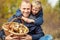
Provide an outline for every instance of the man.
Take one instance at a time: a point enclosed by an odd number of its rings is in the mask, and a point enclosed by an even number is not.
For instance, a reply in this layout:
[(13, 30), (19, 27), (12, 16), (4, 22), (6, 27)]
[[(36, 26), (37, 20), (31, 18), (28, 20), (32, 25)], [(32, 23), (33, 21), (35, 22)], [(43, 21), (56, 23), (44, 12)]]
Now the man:
[[(31, 10), (31, 4), (29, 3), (27, 3), (23, 1), (21, 4), (21, 11), (24, 17), (29, 17)], [(32, 40), (32, 37), (29, 35), (24, 36), (26, 37), (20, 37), (20, 40)], [(15, 37), (11, 37), (11, 35), (8, 35), (6, 38), (6, 40), (19, 40), (17, 36)], [(17, 22), (22, 23), (18, 21), (20, 21), (21, 20), (16, 20), (13, 22)], [(11, 18), (10, 22), (12, 20)], [(8, 37), (9, 37), (9, 38), (8, 39)]]
[[(29, 32), (28, 35), (26, 35), (25, 37), (20, 37), (21, 40), (29, 40), (30, 39), (31, 40), (32, 39), (32, 40), (39, 40), (39, 38), (40, 38), (45, 35), (43, 34), (42, 30), (40, 29), (40, 26), (39, 27), (35, 26), (33, 23), (27, 23), (25, 22), (23, 24), (26, 25), (29, 28)], [(29, 2), (24, 2), (24, 1), (21, 3), (21, 7), (20, 8), (21, 8), (21, 13), (23, 15), (19, 16), (21, 18), (21, 16), (26, 17), (26, 18), (29, 18), (30, 12), (31, 12), (31, 4)], [(6, 37), (6, 40), (9, 40), (12, 39), (12, 40), (19, 40), (17, 36), (16, 37), (11, 37), (11, 35)], [(12, 21), (12, 19), (14, 19), (14, 18), (18, 18), (18, 17), (16, 17), (16, 15), (13, 16), (9, 19), (9, 21)], [(22, 23), (20, 19), (14, 20), (14, 22)], [(8, 38), (8, 37), (10, 37)], [(10, 38), (10, 39), (9, 39)]]

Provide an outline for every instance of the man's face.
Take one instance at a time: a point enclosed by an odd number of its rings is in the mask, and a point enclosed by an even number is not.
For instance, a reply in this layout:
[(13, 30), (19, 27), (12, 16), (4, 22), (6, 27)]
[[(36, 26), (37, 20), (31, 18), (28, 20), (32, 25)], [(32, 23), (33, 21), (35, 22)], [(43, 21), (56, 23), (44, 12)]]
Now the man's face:
[(35, 15), (39, 12), (40, 8), (36, 6), (37, 7), (33, 6), (32, 9), (32, 14)]
[(25, 3), (25, 2), (21, 4), (21, 10), (22, 14), (24, 17), (28, 17), (30, 15), (31, 9), (31, 4), (29, 3)]

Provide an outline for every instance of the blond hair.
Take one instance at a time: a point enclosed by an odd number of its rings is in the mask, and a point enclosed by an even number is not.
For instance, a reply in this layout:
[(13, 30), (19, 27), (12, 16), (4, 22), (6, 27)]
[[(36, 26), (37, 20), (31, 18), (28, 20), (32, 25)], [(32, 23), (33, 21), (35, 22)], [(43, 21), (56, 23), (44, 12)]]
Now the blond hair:
[(33, 0), (32, 2), (32, 6), (35, 6), (40, 8), (41, 7), (42, 8), (41, 2), (39, 1), (35, 1)]

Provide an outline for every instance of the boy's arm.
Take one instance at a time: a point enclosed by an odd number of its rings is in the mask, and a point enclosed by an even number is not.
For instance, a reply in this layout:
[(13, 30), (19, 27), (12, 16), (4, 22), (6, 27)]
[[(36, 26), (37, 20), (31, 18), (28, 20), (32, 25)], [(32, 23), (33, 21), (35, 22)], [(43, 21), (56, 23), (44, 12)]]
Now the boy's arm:
[(41, 25), (43, 22), (43, 18), (44, 17), (40, 16), (39, 17), (34, 20), (35, 19), (31, 19), (23, 17), (22, 18), (25, 22), (29, 23), (33, 23), (37, 25)]
[(35, 25), (39, 25), (43, 24), (43, 12), (42, 9), (39, 13), (37, 18), (35, 19), (24, 18), (22, 19), (28, 23), (34, 23)]
[(36, 25), (42, 25), (43, 23), (43, 11), (41, 11), (43, 10), (39, 11), (38, 17), (35, 19), (33, 23)]
[(25, 22), (30, 23), (34, 22), (34, 20), (32, 19), (26, 18), (22, 16), (22, 18)]
[(41, 11), (43, 10), (39, 11), (38, 17), (35, 19), (31, 19), (22, 17), (23, 20), (28, 23), (34, 23), (35, 25), (39, 25), (43, 24), (43, 11)]
[(43, 23), (43, 17), (38, 17), (38, 18), (34, 20), (34, 24), (38, 25), (42, 25)]

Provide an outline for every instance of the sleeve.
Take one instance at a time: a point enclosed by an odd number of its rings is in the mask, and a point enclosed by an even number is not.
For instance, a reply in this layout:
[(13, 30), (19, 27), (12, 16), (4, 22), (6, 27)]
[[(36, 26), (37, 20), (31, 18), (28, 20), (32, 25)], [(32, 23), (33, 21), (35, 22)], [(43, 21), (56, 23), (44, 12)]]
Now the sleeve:
[(17, 17), (21, 15), (21, 10), (19, 8), (16, 12), (16, 14), (15, 14)]
[(3, 29), (1, 30), (0, 31), (0, 38), (3, 40), (5, 39), (5, 34)]
[(18, 17), (22, 17), (21, 11), (19, 9), (16, 11), (16, 15), (15, 13), (10, 19), (9, 17), (8, 22), (13, 21), (11, 20)]
[(8, 22), (10, 22), (17, 16), (13, 15), (12, 17), (8, 19)]
[(44, 12), (40, 11), (38, 16), (35, 20), (34, 24), (37, 25), (42, 25), (43, 23), (43, 13)]
[(44, 34), (40, 27), (36, 27), (35, 32), (35, 34), (30, 35), (32, 36), (32, 40), (37, 40), (43, 36), (44, 36)]

